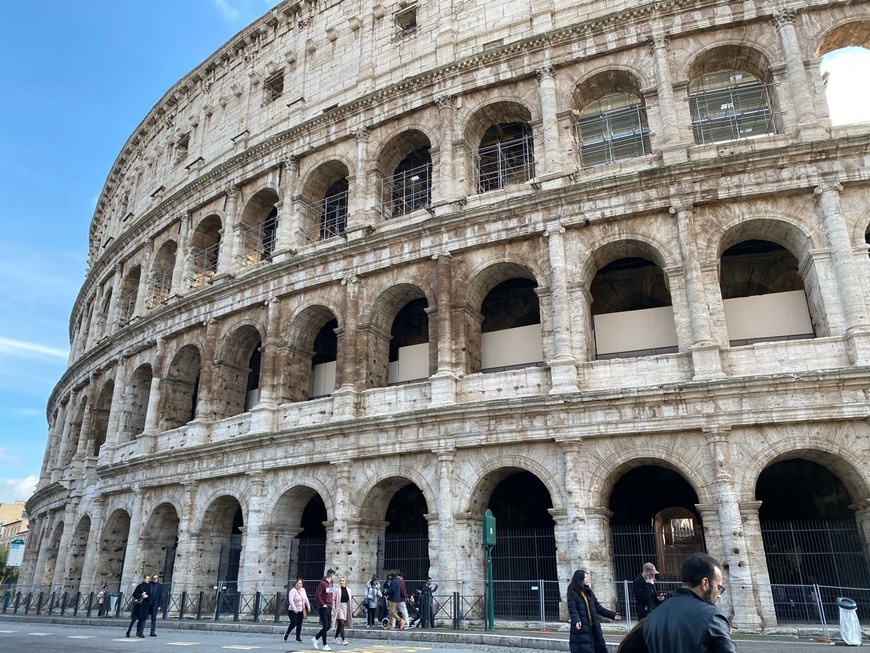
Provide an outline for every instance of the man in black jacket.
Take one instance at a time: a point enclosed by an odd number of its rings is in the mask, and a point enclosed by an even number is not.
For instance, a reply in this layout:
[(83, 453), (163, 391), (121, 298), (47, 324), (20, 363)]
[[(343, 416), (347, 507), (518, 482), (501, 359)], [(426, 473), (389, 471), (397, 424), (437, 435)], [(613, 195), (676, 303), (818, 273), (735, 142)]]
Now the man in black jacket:
[(163, 587), (159, 580), (159, 574), (154, 574), (149, 585), (150, 605), (150, 615), (151, 619), (150, 634), (151, 637), (156, 637), (156, 624), (157, 616), (162, 606), (162, 591)]
[(650, 653), (738, 653), (730, 635), (730, 624), (725, 616), (715, 604), (725, 589), (722, 585), (722, 567), (713, 557), (703, 553), (695, 553), (686, 559), (681, 572), (682, 587), (676, 590), (671, 598), (651, 613), (646, 619), (642, 628), (644, 639)]
[(633, 580), (633, 587), (638, 611), (637, 618), (639, 620), (649, 616), (650, 612), (657, 607), (665, 598), (664, 594), (657, 592), (655, 584), (656, 581), (655, 576), (659, 573), (652, 562), (643, 564), (642, 574)]

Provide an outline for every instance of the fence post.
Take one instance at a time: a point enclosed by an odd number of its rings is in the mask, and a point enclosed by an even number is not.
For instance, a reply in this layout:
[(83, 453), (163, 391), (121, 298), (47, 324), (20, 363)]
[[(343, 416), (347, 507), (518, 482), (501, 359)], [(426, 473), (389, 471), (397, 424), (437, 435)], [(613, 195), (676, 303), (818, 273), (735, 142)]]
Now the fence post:
[(183, 620), (186, 609), (188, 597), (186, 590), (182, 592), (180, 601), (179, 612), (178, 616), (179, 620)]
[(545, 608), (544, 585), (544, 579), (538, 579), (539, 597), (539, 607), (541, 627), (542, 632), (545, 628)]
[(91, 617), (92, 613), (93, 604), (95, 596), (93, 590), (89, 594), (87, 602), (86, 616), (89, 618)]
[(3, 614), (6, 614), (8, 606), (11, 600), (11, 590), (5, 590), (3, 598), (3, 605), (2, 610)]
[(51, 615), (55, 606), (56, 600), (56, 592), (52, 592), (49, 598), (48, 614)]
[(20, 605), (21, 599), (21, 593), (22, 592), (18, 591), (15, 598), (13, 609), (13, 614), (17, 614)]
[(219, 585), (215, 591), (215, 602), (214, 617), (214, 621), (218, 621), (220, 613), (221, 607), (221, 601), (222, 595), (221, 590)]
[(32, 603), (33, 597), (32, 591), (30, 591), (27, 596), (25, 600), (25, 606), (24, 614), (26, 615), (29, 613), (30, 607)]
[(460, 596), (459, 592), (453, 592), (453, 628), (457, 630), (460, 628)]
[(630, 630), (632, 627), (632, 619), (630, 599), (629, 590), (629, 580), (622, 580), (623, 586), (625, 609), (625, 617), (627, 628)]
[(233, 619), (235, 622), (239, 622), (240, 609), (240, 605), (242, 601), (242, 593), (236, 593), (233, 600)]
[(813, 589), (815, 596), (823, 631), (824, 641), (831, 641), (829, 636), (824, 609), (818, 584), (813, 584)]
[(62, 596), (61, 599), (61, 616), (65, 616), (66, 609), (68, 600), (68, 591), (65, 591)]
[(281, 600), (282, 594), (279, 590), (276, 594), (275, 599), (274, 619), (274, 623), (279, 623), (280, 618), (280, 614)]
[(200, 591), (198, 597), (197, 614), (196, 619), (199, 620), (202, 618), (202, 614), (204, 601), (204, 591)]
[(43, 591), (40, 591), (37, 597), (36, 609), (36, 613), (37, 615), (41, 615), (44, 593)]
[(161, 597), (163, 603), (162, 610), (162, 619), (165, 620), (167, 619), (169, 610), (172, 600), (171, 587), (170, 591), (165, 595)]
[(119, 618), (121, 613), (123, 602), (124, 604), (124, 593), (119, 590), (115, 607), (115, 618)]
[(259, 622), (261, 593), (260, 591), (255, 591), (255, 603), (253, 613), (253, 620), (255, 623)]

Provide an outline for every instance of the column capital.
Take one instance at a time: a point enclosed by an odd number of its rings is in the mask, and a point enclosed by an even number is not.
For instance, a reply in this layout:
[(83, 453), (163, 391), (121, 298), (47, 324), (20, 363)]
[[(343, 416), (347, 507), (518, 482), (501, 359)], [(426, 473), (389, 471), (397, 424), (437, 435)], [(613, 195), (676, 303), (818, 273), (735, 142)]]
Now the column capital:
[(786, 25), (793, 25), (795, 21), (797, 12), (795, 8), (782, 8), (774, 11), (770, 19), (771, 25), (778, 30)]
[(550, 80), (555, 80), (555, 70), (554, 65), (548, 64), (544, 66), (535, 70), (535, 74), (539, 82), (549, 79)]
[(367, 143), (368, 141), (370, 131), (368, 127), (363, 126), (361, 127), (355, 128), (352, 132), (358, 144), (359, 143)]
[(657, 34), (653, 34), (647, 37), (648, 45), (652, 54), (657, 50), (666, 49), (669, 44), (670, 40), (669, 34), (666, 32)]
[(830, 180), (824, 179), (819, 182), (819, 184), (813, 189), (813, 195), (817, 198), (821, 197), (824, 193), (833, 191), (838, 193), (843, 191), (843, 186), (835, 179)]
[(436, 97), (434, 101), (439, 110), (439, 111), (446, 110), (451, 110), (455, 108), (455, 96), (449, 94)]

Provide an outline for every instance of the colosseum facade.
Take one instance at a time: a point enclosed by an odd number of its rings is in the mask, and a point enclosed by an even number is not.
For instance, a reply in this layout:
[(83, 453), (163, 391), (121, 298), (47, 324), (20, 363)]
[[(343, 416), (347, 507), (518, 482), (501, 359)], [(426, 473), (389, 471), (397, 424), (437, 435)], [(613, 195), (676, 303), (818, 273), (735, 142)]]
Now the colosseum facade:
[[(331, 565), (357, 589), (371, 576), (402, 568), (411, 584), (431, 574), (444, 594), (478, 595), (484, 575), (481, 517), (488, 507), (498, 520), (494, 564), (498, 594), (540, 581), (548, 619), (556, 619), (573, 569), (591, 569), (601, 602), (623, 606), (619, 584), (651, 560), (671, 582), (685, 553), (704, 548), (725, 565), (724, 610), (738, 627), (760, 629), (787, 622), (788, 585), (870, 587), (870, 434), (868, 396), (870, 373), (870, 124), (831, 126), (820, 57), (844, 46), (870, 47), (870, 4), (820, 0), (705, 0), (631, 1), (285, 0), (229, 41), (167, 91), (128, 138), (109, 173), (90, 226), (88, 273), (72, 310), (70, 363), (48, 402), (49, 438), (37, 491), (27, 504), (32, 529), (19, 586), (47, 592), (90, 592), (104, 583), (127, 593), (143, 571), (162, 572), (175, 600), (183, 592), (276, 595), (296, 576), (315, 580)], [(512, 617), (496, 596), (496, 617)]]

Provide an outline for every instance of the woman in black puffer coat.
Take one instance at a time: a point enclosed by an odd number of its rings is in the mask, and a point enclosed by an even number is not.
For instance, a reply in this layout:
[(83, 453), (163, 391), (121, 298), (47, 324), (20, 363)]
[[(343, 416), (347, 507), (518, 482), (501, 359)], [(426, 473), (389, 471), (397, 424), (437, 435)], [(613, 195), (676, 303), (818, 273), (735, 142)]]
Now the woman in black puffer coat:
[(569, 644), (571, 653), (607, 653), (607, 647), (604, 640), (601, 627), (600, 616), (619, 621), (623, 618), (617, 613), (609, 610), (601, 606), (586, 581), (587, 575), (583, 569), (575, 571), (567, 592), (567, 603), (570, 616), (570, 633)]

